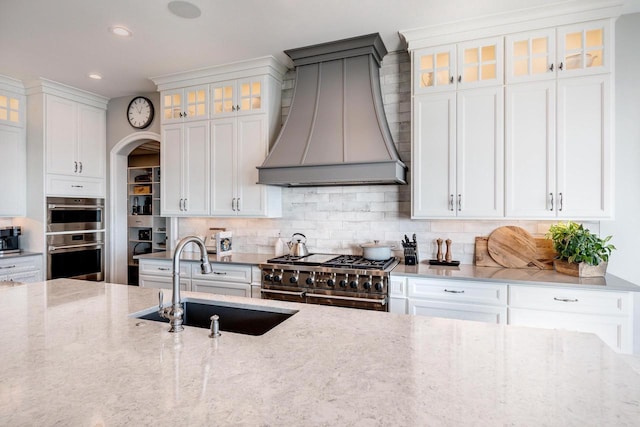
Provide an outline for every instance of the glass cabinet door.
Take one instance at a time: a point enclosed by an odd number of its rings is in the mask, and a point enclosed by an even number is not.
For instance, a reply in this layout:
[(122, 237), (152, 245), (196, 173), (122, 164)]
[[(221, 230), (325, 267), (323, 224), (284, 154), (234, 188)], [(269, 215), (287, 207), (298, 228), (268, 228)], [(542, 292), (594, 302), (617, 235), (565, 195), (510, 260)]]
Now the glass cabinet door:
[(235, 114), (236, 109), (235, 92), (235, 81), (228, 82), (225, 82), (212, 85), (211, 95), (212, 101), (212, 116), (222, 116), (230, 114)]
[(525, 81), (544, 80), (554, 78), (557, 65), (555, 63), (555, 29), (547, 29), (540, 31), (511, 35), (506, 37), (506, 77), (507, 83), (511, 83)]
[(177, 122), (182, 121), (182, 90), (178, 90), (174, 91), (162, 91), (162, 122), (164, 123)]
[(238, 80), (239, 97), (236, 108), (240, 114), (254, 113), (262, 110), (263, 105), (262, 80), (261, 78), (254, 78), (250, 79)]
[(199, 120), (208, 118), (208, 88), (207, 84), (202, 86), (194, 87), (185, 89), (185, 111), (187, 120)]
[(609, 21), (598, 21), (591, 23), (562, 27), (558, 29), (558, 77), (573, 75), (582, 75), (600, 73), (609, 71), (608, 56), (610, 51), (609, 30)]
[(18, 95), (14, 95), (7, 93), (0, 93), (0, 123), (3, 123), (13, 125), (22, 125), (24, 117), (23, 108), (24, 106), (23, 97)]
[(503, 83), (503, 57), (502, 38), (494, 38), (458, 44), (458, 89), (495, 85)]
[(414, 93), (422, 93), (455, 89), (456, 60), (455, 51), (456, 53), (455, 45), (432, 48), (419, 50), (414, 53)]

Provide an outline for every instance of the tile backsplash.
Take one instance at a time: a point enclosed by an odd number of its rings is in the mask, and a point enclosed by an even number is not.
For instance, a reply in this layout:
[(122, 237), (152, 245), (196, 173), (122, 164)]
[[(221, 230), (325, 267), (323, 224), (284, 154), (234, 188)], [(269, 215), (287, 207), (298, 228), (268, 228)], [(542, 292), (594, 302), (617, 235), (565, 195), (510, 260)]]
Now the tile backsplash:
[[(466, 264), (473, 264), (475, 236), (488, 236), (496, 228), (503, 225), (519, 225), (533, 234), (544, 234), (555, 221), (523, 221), (501, 220), (497, 221), (451, 220), (411, 220), (410, 185), (374, 186), (287, 188), (283, 189), (283, 214), (281, 218), (271, 219), (201, 218), (183, 218), (179, 220), (179, 236), (194, 235), (207, 236), (209, 228), (221, 227), (233, 232), (234, 251), (241, 253), (256, 253), (273, 254), (278, 235), (288, 241), (293, 233), (299, 232), (307, 236), (307, 246), (311, 252), (361, 254), (360, 244), (378, 240), (382, 243), (395, 246), (394, 255), (402, 256), (401, 241), (404, 235), (416, 234), (420, 251), (420, 260), (435, 258), (437, 238), (452, 239), (452, 258)], [(411, 76), (410, 59), (407, 52), (392, 52), (384, 58), (380, 74), (386, 117), (395, 143), (402, 160), (411, 168), (411, 93), (410, 84)], [(282, 102), (283, 121), (288, 113), (294, 85), (295, 74), (291, 71), (286, 75), (283, 83)], [(591, 223), (587, 226), (595, 233), (599, 233), (599, 223)]]

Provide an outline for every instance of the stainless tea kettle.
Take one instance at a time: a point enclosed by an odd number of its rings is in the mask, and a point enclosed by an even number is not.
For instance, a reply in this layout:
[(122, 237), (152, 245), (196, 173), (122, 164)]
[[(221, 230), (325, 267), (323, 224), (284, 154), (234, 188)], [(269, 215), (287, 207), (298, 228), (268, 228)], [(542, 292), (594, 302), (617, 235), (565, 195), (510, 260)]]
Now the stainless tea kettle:
[[(291, 238), (291, 241), (287, 242), (289, 248), (289, 252), (290, 256), (303, 257), (309, 255), (309, 251), (306, 247), (306, 236), (300, 233), (294, 233)], [(303, 243), (300, 239), (295, 239), (295, 236), (300, 236), (305, 239)]]

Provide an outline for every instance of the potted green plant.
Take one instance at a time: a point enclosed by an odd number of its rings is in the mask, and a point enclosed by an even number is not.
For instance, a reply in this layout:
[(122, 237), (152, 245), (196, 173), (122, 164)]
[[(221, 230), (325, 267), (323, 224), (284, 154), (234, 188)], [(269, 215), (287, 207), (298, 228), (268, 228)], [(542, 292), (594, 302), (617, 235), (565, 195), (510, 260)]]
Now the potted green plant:
[(558, 255), (554, 262), (554, 267), (557, 272), (580, 277), (596, 277), (605, 275), (609, 257), (615, 246), (609, 243), (611, 236), (602, 238), (592, 233), (581, 224), (569, 221), (565, 223), (559, 223), (551, 226), (547, 235), (553, 242), (554, 248)]

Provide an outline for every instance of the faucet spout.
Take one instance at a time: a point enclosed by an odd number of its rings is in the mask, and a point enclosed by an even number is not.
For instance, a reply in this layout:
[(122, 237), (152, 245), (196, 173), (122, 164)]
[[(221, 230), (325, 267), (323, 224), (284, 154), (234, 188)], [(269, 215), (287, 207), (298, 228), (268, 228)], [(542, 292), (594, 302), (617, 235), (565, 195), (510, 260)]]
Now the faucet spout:
[(183, 311), (180, 293), (180, 257), (186, 245), (190, 243), (195, 243), (198, 247), (200, 251), (200, 257), (201, 269), (203, 274), (210, 274), (212, 269), (208, 259), (207, 251), (204, 243), (201, 239), (195, 236), (188, 236), (180, 240), (173, 255), (173, 269), (172, 276), (173, 280), (172, 287), (172, 303), (170, 307), (167, 307), (162, 310), (161, 315), (169, 320), (171, 327), (168, 332), (179, 332), (183, 330)]

